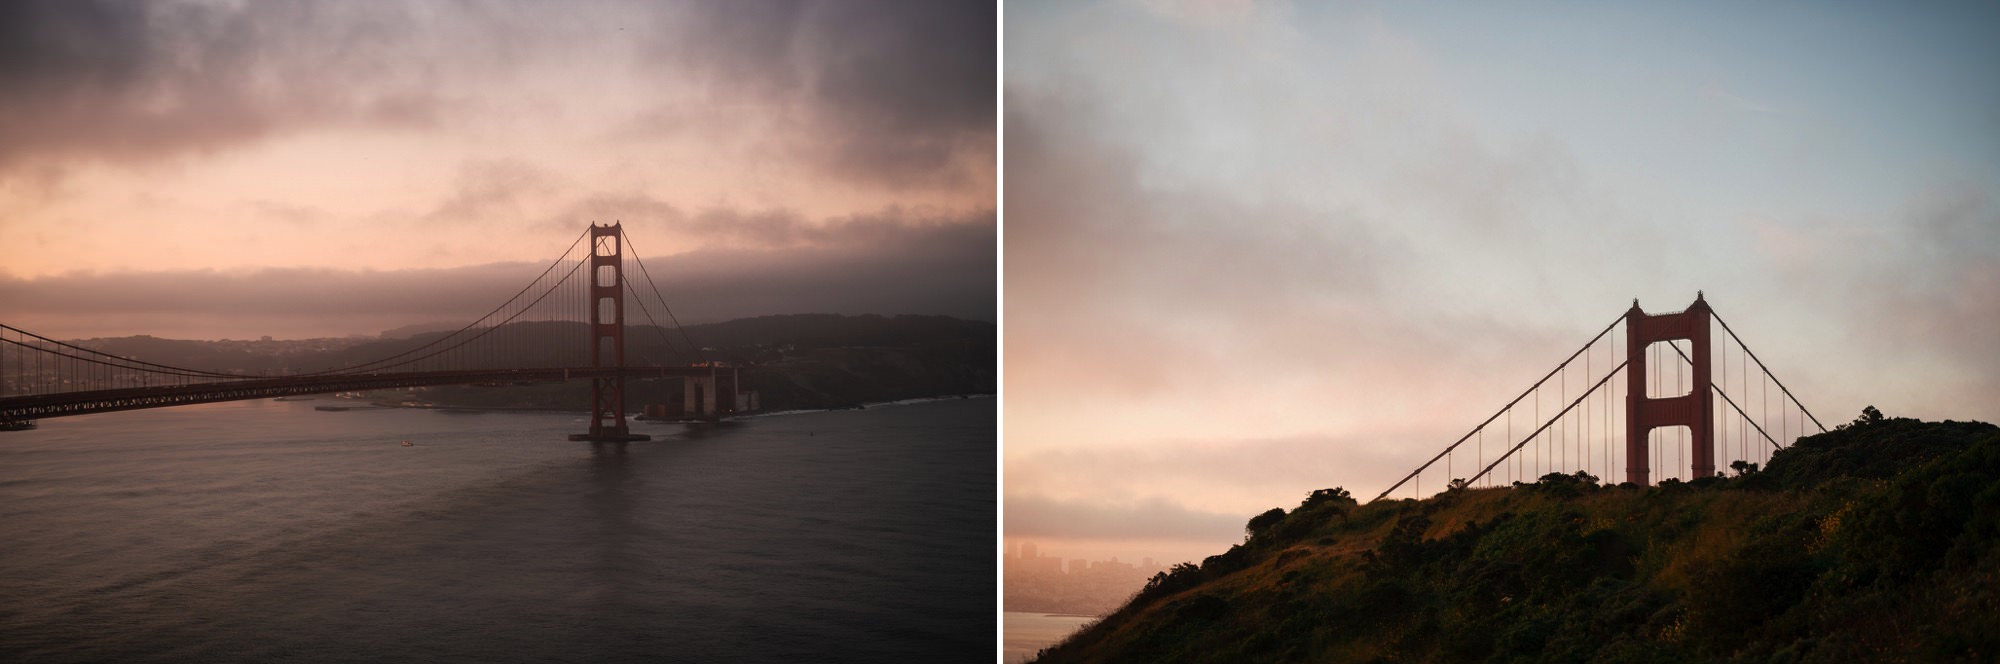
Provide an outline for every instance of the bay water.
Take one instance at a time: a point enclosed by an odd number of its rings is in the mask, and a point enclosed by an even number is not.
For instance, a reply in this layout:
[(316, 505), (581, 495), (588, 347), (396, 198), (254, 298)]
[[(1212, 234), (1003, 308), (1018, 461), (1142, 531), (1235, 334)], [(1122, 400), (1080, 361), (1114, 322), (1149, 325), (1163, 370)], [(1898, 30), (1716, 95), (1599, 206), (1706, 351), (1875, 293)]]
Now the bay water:
[(237, 402), (42, 420), (39, 430), (0, 433), (0, 661), (991, 661), (994, 635), (995, 401), (984, 398), (753, 418), (718, 424), (633, 423), (655, 440), (618, 446), (566, 441), (586, 426), (577, 414), (469, 413), (400, 409), (320, 412), (334, 400)]

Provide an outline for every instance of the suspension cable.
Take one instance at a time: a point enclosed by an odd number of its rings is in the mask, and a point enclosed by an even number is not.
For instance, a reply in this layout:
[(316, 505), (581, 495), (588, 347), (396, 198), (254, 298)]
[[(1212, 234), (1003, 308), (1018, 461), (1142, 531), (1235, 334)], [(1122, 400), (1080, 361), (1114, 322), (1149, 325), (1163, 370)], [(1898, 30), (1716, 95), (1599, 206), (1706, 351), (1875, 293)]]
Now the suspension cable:
[(1547, 381), (1616, 326), (1624, 317), (1623, 313), (1561, 363), (1526, 390), (1456, 441), (1411, 473), (1376, 497), (1377, 501), (1418, 475), (1444, 456), (1505, 413), (1510, 413), (1512, 407), (1533, 393)]
[[(158, 373), (179, 372), (183, 375), (201, 375), (230, 378), (242, 378), (238, 375), (161, 364), (120, 356), (91, 349), (48, 338), (41, 335), (0, 323), (0, 327), (45, 342), (99, 356), (114, 358), (120, 361), (166, 370)], [(53, 352), (16, 341), (9, 341), (11, 343), (43, 352)]]
[[(298, 374), (302, 376), (307, 376), (358, 372), (365, 368), (382, 369), (388, 366), (376, 367), (386, 363), (418, 352), (444, 342), (459, 334), (471, 329), (513, 304), (523, 295), (540, 283), (542, 278), (553, 272), (555, 268), (568, 260), (570, 254), (588, 233), (587, 229), (541, 274), (518, 292), (488, 313), (459, 329), (427, 343), (384, 358), (336, 369)], [(404, 366), (412, 362), (430, 358), (475, 339), (481, 338), (499, 327), (494, 325), (458, 344), (415, 359), (389, 366)], [(515, 312), (507, 321), (519, 316), (521, 312)], [(576, 268), (572, 267), (569, 274), (573, 274)]]
[[(1629, 361), (1620, 363), (1599, 380), (1587, 391), (1539, 427), (1536, 431), (1508, 450), (1507, 454), (1510, 455), (1519, 450), (1535, 437), (1569, 412), (1607, 382), (1613, 376), (1626, 367)], [(1499, 464), (1501, 460), (1496, 460), (1493, 464), (1489, 465), (1472, 479), (1475, 480), (1491, 471), (1493, 467)]]
[(1824, 434), (1827, 430), (1824, 425), (1803, 406), (1798, 400), (1768, 368), (1726, 323), (1720, 316), (1711, 310), (1711, 315), (1736, 342), (1757, 365), (1764, 374), (1780, 387), (1782, 393), (1788, 398), (1818, 426)]
[(663, 326), (653, 317), (643, 298), (626, 282), (624, 286), (626, 292), (634, 296), (634, 302), (639, 305), (647, 320), (661, 338), (665, 348), (670, 355), (677, 355), (678, 353), (675, 349)]
[[(1734, 402), (1722, 388), (1711, 381), (1710, 387), (1714, 389), (1718, 395), (1722, 396), (1729, 405), (1738, 412), (1744, 422), (1748, 423), (1763, 437), (1772, 444), (1774, 449), (1782, 449), (1781, 445), (1774, 439), (1760, 426), (1749, 418), (1745, 412)], [(1676, 345), (1670, 340), (1669, 345), (1692, 365), (1692, 360)]]
[[(29, 349), (42, 354), (116, 368), (131, 369), (135, 367), (117, 364), (94, 357), (77, 355), (28, 344), (17, 340), (0, 338), (0, 341)], [(184, 373), (176, 371), (150, 371), (146, 372), (161, 375), (171, 375), (189, 377), (201, 377), (205, 378), (222, 377), (233, 379), (243, 379), (252, 377), (230, 374), (218, 374), (206, 372), (194, 372)], [(108, 357), (124, 359), (114, 355), (99, 354)]]
[(656, 299), (661, 305), (677, 330), (681, 335), (688, 346), (690, 355), (699, 358), (699, 347), (694, 344), (687, 334), (685, 328), (680, 324), (658, 288), (656, 281), (651, 276), (636, 248), (631, 242), (628, 234), (624, 234), (621, 226), (621, 232), (624, 236), (627, 246), (632, 246), (632, 255), (634, 262), (638, 264), (647, 282), (654, 292)]
[[(464, 339), (451, 346), (443, 348), (426, 355), (405, 360), (395, 364), (376, 367), (378, 369), (401, 367), (433, 358), (477, 340), (526, 313), (528, 309), (539, 303), (555, 290), (554, 286), (544, 291), (532, 301), (503, 320), (497, 325), (488, 328), (480, 333)], [(579, 261), (555, 284), (558, 286), (572, 278), (588, 261)], [(425, 346), (434, 345), (450, 337), (444, 337)], [(370, 364), (377, 364), (397, 357), (393, 356)]]

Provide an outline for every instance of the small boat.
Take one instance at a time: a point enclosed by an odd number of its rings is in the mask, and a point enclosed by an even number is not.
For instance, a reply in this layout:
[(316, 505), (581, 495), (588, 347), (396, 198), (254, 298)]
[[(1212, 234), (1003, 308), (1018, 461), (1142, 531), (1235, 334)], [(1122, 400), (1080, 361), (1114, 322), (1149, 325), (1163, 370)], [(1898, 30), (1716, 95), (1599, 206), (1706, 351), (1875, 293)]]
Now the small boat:
[(408, 440), (403, 440), (400, 445), (404, 447), (410, 447), (414, 445)]
[(37, 423), (33, 420), (19, 420), (15, 421), (0, 421), (0, 431), (20, 431), (33, 430), (37, 428)]

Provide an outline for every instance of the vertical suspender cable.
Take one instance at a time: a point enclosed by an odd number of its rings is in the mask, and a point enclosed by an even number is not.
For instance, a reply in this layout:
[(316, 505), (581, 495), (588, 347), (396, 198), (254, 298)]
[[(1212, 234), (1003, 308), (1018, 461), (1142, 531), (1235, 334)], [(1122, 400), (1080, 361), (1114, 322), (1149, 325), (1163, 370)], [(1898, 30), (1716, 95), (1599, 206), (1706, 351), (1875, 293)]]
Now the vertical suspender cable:
[[(1658, 370), (1660, 355), (1658, 344), (1652, 344), (1647, 349), (1653, 354), (1648, 366), (1652, 373), (1653, 385), (1648, 397), (1655, 397), (1662, 392), (1660, 385), (1663, 372)], [(1652, 435), (1652, 430), (1644, 433), (1648, 438), (1647, 444), (1650, 454), (1650, 462), (1652, 470), (1657, 473), (1662, 465), (1659, 446), (1651, 443), (1656, 436)]]

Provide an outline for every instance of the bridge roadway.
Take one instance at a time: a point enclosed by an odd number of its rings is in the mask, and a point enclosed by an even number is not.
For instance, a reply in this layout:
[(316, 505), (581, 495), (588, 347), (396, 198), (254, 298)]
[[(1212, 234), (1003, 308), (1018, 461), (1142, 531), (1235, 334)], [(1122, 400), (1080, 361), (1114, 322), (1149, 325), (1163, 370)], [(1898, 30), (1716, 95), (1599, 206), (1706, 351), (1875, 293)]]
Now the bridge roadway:
[[(335, 374), (258, 378), (178, 385), (94, 390), (0, 397), (0, 422), (28, 420), (137, 409), (349, 391), (501, 381), (562, 381), (614, 376), (621, 369), (586, 367), (379, 373), (375, 374)], [(623, 367), (625, 378), (674, 377), (707, 377), (731, 369), (727, 367), (690, 366)]]

